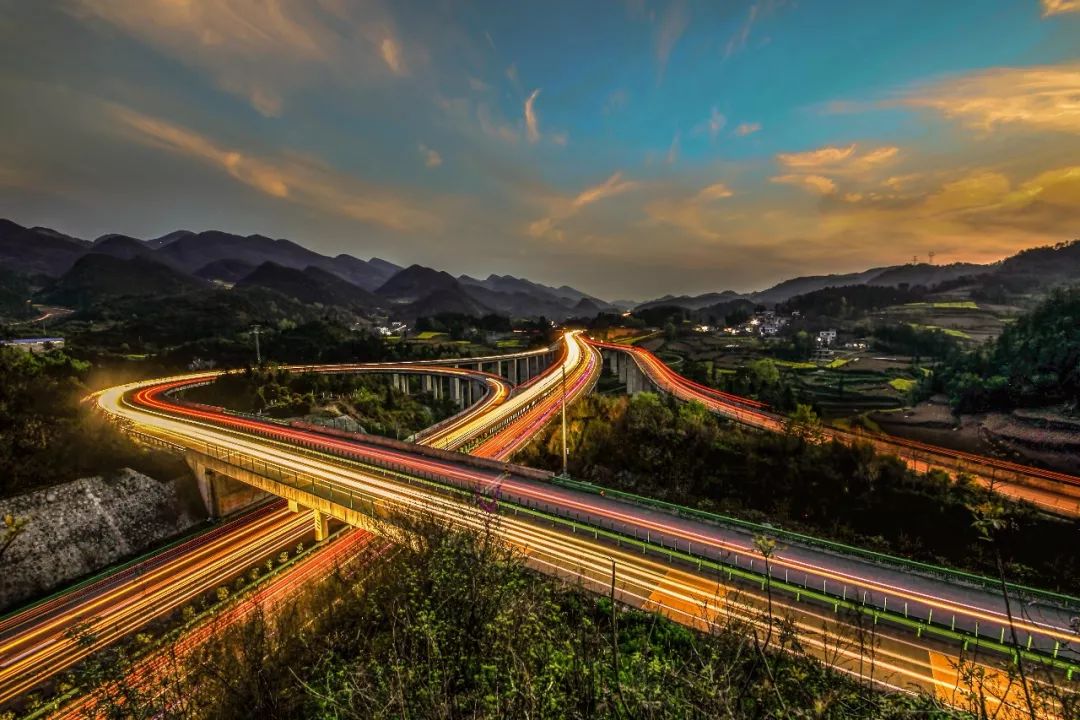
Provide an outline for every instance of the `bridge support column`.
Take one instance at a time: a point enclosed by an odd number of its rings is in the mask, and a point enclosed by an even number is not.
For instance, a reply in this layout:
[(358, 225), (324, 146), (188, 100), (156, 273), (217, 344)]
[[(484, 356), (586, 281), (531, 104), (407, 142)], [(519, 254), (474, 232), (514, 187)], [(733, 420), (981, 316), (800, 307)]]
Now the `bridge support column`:
[(432, 376), (428, 375), (422, 375), (421, 378), (421, 391), (424, 393), (433, 394), (433, 389)]
[(509, 361), (507, 378), (511, 384), (516, 385), (518, 384), (518, 366), (519, 360), (515, 358)]
[(451, 398), (459, 407), (462, 406), (463, 402), (462, 381), (458, 378), (450, 378), (450, 394)]
[(296, 500), (288, 500), (288, 511), (295, 513), (300, 513), (300, 508)]
[(314, 517), (315, 538), (316, 542), (322, 542), (329, 536), (329, 516), (316, 509), (313, 513)]
[(209, 517), (215, 519), (225, 516), (243, 509), (267, 497), (266, 493), (239, 481), (210, 469), (194, 455), (189, 453), (184, 457), (194, 476), (197, 487)]
[(619, 381), (625, 384), (628, 382), (627, 376), (629, 363), (627, 358), (623, 357), (620, 353), (617, 356), (617, 372)]
[(609, 367), (612, 374), (617, 374), (618, 370), (618, 360), (621, 353), (610, 351), (608, 361), (609, 359)]

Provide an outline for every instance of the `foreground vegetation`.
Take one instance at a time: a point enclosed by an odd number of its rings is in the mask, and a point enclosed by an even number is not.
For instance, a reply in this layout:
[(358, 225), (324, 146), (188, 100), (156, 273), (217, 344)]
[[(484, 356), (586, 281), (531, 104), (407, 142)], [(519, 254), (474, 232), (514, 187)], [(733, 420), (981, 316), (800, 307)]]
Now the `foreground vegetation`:
[[(747, 430), (714, 417), (702, 406), (643, 393), (632, 398), (593, 396), (583, 399), (569, 413), (570, 474), (576, 478), (693, 507), (771, 523), (842, 541), (996, 576), (996, 557), (973, 525), (971, 509), (990, 498), (988, 491), (970, 482), (952, 482), (945, 473), (917, 474), (896, 457), (876, 454), (869, 445), (849, 446), (838, 442), (818, 443), (808, 440), (806, 427), (815, 420), (803, 407), (804, 426), (782, 434)], [(1005, 502), (1008, 519), (999, 541), (1011, 580), (1080, 593), (1079, 521), (1049, 519), (1028, 506)], [(525, 449), (517, 460), (555, 471), (561, 466), (561, 437), (554, 427)]]
[(168, 477), (181, 471), (182, 464), (160, 455), (137, 448), (93, 410), (91, 406), (80, 402), (89, 391), (86, 382), (91, 369), (90, 365), (59, 351), (36, 356), (11, 347), (0, 347), (0, 495), (8, 495), (83, 476), (106, 473), (122, 467), (129, 467), (160, 478)]
[[(408, 524), (413, 541), (368, 567), (360, 582), (339, 572), (276, 616), (258, 614), (250, 623), (225, 629), (186, 660), (172, 659), (166, 647), (163, 676), (149, 688), (123, 683), (101, 696), (108, 716), (190, 718), (543, 718), (876, 718), (955, 717), (930, 698), (876, 692), (806, 656), (792, 633), (779, 631), (767, 642), (737, 622), (706, 636), (655, 615), (628, 609), (535, 575), (489, 534), (466, 533), (423, 521)], [(127, 675), (127, 659), (119, 652), (110, 664), (119, 678)]]

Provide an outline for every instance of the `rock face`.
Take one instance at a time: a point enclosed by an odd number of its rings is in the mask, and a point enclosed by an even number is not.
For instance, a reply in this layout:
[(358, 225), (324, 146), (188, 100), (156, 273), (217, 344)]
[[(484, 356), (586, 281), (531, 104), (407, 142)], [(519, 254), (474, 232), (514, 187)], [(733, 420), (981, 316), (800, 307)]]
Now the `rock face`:
[(160, 542), (185, 531), (205, 520), (206, 514), (194, 482), (189, 478), (162, 482), (128, 469), (112, 477), (91, 477), (0, 500), (0, 515), (9, 514), (28, 521), (25, 531), (17, 537), (0, 561), (4, 571), (0, 575), (0, 610), (18, 606), (55, 589), (124, 559), (134, 556)]

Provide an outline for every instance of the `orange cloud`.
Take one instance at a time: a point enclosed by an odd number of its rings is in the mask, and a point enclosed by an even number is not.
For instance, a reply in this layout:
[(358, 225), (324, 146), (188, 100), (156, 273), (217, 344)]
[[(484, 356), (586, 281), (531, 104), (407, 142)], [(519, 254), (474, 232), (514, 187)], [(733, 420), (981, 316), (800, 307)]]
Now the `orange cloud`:
[(735, 131), (735, 134), (740, 137), (744, 137), (757, 132), (761, 130), (762, 126), (760, 123), (754, 122), (749, 123), (742, 123), (738, 125)]
[(937, 110), (949, 118), (959, 120), (970, 127), (990, 131), (1005, 125), (1030, 128), (1036, 130), (1080, 134), (1080, 61), (1058, 65), (1023, 68), (996, 68), (947, 79), (937, 84), (912, 92), (900, 101), (905, 105)]
[(440, 167), (443, 161), (441, 155), (436, 151), (421, 143), (418, 147), (419, 152), (424, 159), (425, 166), (429, 168)]
[(1080, 12), (1080, 0), (1042, 0), (1043, 13), (1043, 17), (1047, 17), (1055, 15), (1076, 12)]
[[(72, 12), (82, 19), (108, 23), (161, 53), (210, 75), (222, 90), (243, 97), (262, 115), (276, 116), (282, 113), (283, 98), (289, 91), (308, 82), (313, 75), (334, 77), (341, 82), (371, 81), (387, 74), (400, 75), (407, 74), (406, 54), (389, 15), (377, 1), (348, 5), (331, 2), (292, 3), (275, 0), (71, 0)], [(312, 74), (312, 65), (319, 66), (322, 72)]]
[(565, 235), (558, 225), (592, 204), (636, 189), (641, 185), (637, 182), (623, 179), (622, 172), (616, 172), (602, 183), (586, 188), (573, 197), (560, 196), (546, 199), (550, 209), (545, 216), (530, 223), (525, 230), (529, 235), (536, 238), (547, 237), (558, 240), (564, 239)]
[(836, 192), (836, 184), (829, 178), (824, 176), (812, 174), (787, 174), (770, 178), (771, 183), (786, 184), (798, 186), (816, 194), (823, 195), (828, 195)]
[(330, 212), (397, 231), (422, 231), (435, 229), (440, 223), (420, 205), (404, 199), (391, 192), (334, 171), (316, 161), (296, 156), (269, 159), (222, 147), (205, 136), (158, 118), (151, 117), (120, 106), (112, 106), (112, 115), (125, 135), (138, 142), (195, 159), (222, 170), (238, 181), (272, 198), (287, 200), (324, 212)]
[(660, 198), (652, 201), (646, 207), (646, 212), (652, 222), (671, 226), (682, 230), (697, 238), (708, 241), (714, 241), (721, 238), (720, 229), (724, 226), (715, 202), (733, 196), (731, 189), (724, 182), (717, 182), (705, 186), (689, 197), (677, 198)]

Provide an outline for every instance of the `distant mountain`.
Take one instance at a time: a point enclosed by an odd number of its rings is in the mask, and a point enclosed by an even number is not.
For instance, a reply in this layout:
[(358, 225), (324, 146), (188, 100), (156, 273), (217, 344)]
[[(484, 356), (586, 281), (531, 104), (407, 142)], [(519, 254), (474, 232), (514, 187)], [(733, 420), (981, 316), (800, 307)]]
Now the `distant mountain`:
[(93, 242), (91, 252), (108, 255), (121, 259), (131, 259), (135, 257), (153, 258), (156, 252), (146, 243), (133, 237), (117, 234), (108, 234), (100, 237)]
[(380, 299), (369, 292), (345, 280), (334, 274), (317, 267), (309, 267), (302, 270), (282, 266), (272, 262), (265, 262), (236, 284), (237, 288), (259, 287), (272, 290), (305, 303), (340, 307), (358, 311), (371, 310), (380, 303)]
[(920, 286), (930, 287), (962, 277), (978, 274), (989, 270), (988, 266), (969, 263), (956, 263), (944, 265), (933, 265), (924, 263), (890, 267), (874, 277), (866, 283), (879, 286), (898, 287), (905, 284), (911, 287)]
[(399, 307), (396, 313), (403, 318), (413, 320), (418, 317), (433, 316), (442, 313), (455, 313), (477, 317), (492, 314), (494, 310), (477, 301), (459, 284), (455, 286), (445, 286), (438, 289), (409, 304)]
[(330, 260), (329, 265), (316, 265), (337, 274), (352, 283), (367, 290), (372, 291), (384, 284), (391, 277), (402, 269), (401, 267), (375, 257), (369, 261), (364, 261), (345, 254), (341, 254)]
[(159, 249), (175, 241), (196, 234), (192, 231), (186, 230), (177, 230), (157, 238), (150, 239), (145, 241), (147, 245), (153, 249)]
[(1080, 276), (1080, 239), (1051, 246), (1035, 248), (1023, 251), (1002, 261), (993, 271), (996, 276), (1020, 279), (1029, 278), (1055, 282), (1062, 279), (1069, 279), (1075, 282)]
[(224, 259), (211, 262), (196, 271), (194, 275), (203, 279), (214, 281), (219, 281), (231, 284), (238, 282), (255, 270), (255, 266), (242, 260), (230, 259)]
[(591, 318), (602, 312), (601, 306), (588, 297), (583, 297), (572, 307), (571, 312), (572, 316), (579, 317), (586, 317)]
[[(614, 308), (609, 303), (565, 285), (556, 288), (509, 275), (500, 275), (491, 274), (484, 280), (479, 280), (462, 274), (458, 279), (467, 286), (478, 287), (497, 292), (512, 294), (524, 294), (544, 301), (557, 303), (569, 309), (582, 299), (588, 299), (600, 308), (607, 309)], [(538, 315), (551, 313), (532, 313)]]
[(712, 305), (746, 297), (733, 291), (729, 291), (707, 293), (696, 296), (678, 296), (666, 295), (655, 300), (639, 304), (635, 309), (647, 309), (652, 307), (675, 306), (693, 310), (699, 310)]
[(544, 317), (560, 320), (570, 316), (572, 312), (572, 304), (567, 300), (555, 297), (547, 293), (518, 291), (512, 292), (501, 292), (477, 285), (465, 285), (464, 290), (476, 300), (497, 313), (511, 317)]
[(98, 253), (88, 253), (81, 258), (51, 286), (41, 296), (47, 303), (78, 308), (83, 308), (115, 298), (147, 296), (165, 296), (194, 291), (206, 288), (206, 283), (146, 257), (120, 258)]
[(461, 294), (468, 295), (461, 283), (449, 273), (414, 264), (397, 273), (375, 290), (375, 294), (392, 302), (401, 304), (414, 303), (437, 291), (450, 291), (453, 295)]
[(67, 236), (47, 228), (25, 228), (8, 220), (0, 219), (0, 264), (7, 270), (30, 275), (42, 274), (52, 277), (58, 277), (68, 270), (92, 245), (87, 241)]
[(856, 273), (837, 274), (797, 277), (782, 282), (766, 290), (753, 293), (749, 296), (758, 303), (767, 304), (782, 302), (792, 297), (805, 294), (828, 287), (838, 287), (848, 285), (866, 284), (874, 278), (890, 268), (876, 268)]

